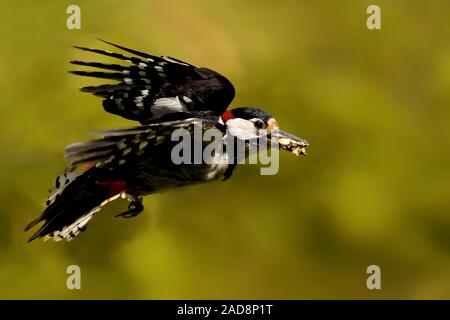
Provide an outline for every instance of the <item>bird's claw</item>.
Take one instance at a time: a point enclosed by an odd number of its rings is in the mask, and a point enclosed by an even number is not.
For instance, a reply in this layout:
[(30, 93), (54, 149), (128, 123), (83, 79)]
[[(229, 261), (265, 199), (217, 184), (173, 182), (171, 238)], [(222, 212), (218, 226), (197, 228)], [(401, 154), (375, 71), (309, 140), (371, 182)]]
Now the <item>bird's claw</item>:
[(128, 210), (117, 215), (115, 217), (132, 218), (138, 216), (143, 210), (144, 208), (142, 202), (142, 198), (133, 197), (131, 201), (128, 206)]

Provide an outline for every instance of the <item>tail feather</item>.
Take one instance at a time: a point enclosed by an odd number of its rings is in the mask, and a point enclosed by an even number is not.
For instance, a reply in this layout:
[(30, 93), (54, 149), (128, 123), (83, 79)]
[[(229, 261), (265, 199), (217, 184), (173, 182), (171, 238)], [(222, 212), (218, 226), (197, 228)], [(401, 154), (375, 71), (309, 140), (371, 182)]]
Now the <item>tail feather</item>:
[(60, 187), (49, 198), (48, 205), (41, 215), (26, 226), (25, 232), (41, 222), (45, 223), (32, 235), (28, 241), (30, 242), (38, 238), (51, 239), (58, 241), (63, 239), (70, 240), (86, 229), (87, 225), (95, 215), (107, 202), (116, 198), (123, 192), (123, 188), (117, 188), (117, 182), (112, 190), (108, 183), (97, 179), (95, 167), (82, 174), (74, 174), (68, 179), (63, 181), (63, 186), (58, 176), (56, 182)]

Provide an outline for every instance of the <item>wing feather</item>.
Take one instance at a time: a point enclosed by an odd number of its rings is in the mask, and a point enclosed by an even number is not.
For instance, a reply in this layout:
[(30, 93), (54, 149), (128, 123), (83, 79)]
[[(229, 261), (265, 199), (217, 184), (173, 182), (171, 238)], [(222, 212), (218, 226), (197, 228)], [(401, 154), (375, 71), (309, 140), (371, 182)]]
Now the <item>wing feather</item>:
[(205, 68), (198, 68), (188, 63), (172, 57), (164, 56), (160, 57), (135, 50), (101, 40), (105, 43), (128, 53), (124, 54), (99, 49), (75, 46), (77, 49), (118, 59), (128, 64), (123, 64), (83, 61), (78, 60), (70, 61), (73, 65), (98, 68), (102, 71), (95, 71), (75, 70), (70, 72), (77, 75), (117, 81), (119, 82), (82, 87), (81, 91), (104, 97), (103, 106), (106, 111), (145, 124), (169, 113), (200, 111), (210, 111), (216, 114), (224, 112), (234, 97), (235, 91), (230, 81), (215, 71)]
[[(203, 120), (195, 118), (171, 121), (123, 129), (116, 129), (94, 132), (94, 134), (104, 136), (100, 139), (83, 142), (77, 142), (67, 146), (65, 149), (65, 159), (68, 163), (68, 168), (71, 170), (77, 167), (87, 164), (95, 164), (99, 167), (111, 167), (118, 168), (133, 158), (143, 156), (146, 152), (150, 152), (164, 140), (169, 139), (173, 131), (178, 128), (185, 127), (189, 127), (193, 125), (201, 125)], [(135, 164), (135, 161), (130, 162)]]

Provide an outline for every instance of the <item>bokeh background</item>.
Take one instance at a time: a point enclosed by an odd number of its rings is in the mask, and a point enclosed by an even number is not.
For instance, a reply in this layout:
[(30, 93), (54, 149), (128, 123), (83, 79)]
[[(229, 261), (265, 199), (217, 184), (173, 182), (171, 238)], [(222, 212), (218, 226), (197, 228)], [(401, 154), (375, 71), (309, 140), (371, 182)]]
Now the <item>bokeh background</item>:
[[(330, 298), (380, 299), (450, 298), (450, 1), (301, 1), (220, 0), (96, 1), (36, 1), (4, 3), (1, 12), (0, 93), (0, 183), (0, 298), (83, 299), (167, 299), (232, 298), (277, 299)], [(134, 123), (103, 112), (100, 99), (76, 90), (93, 82), (68, 74), (70, 59), (98, 59), (95, 55), (76, 51), (71, 45), (91, 46), (108, 49), (97, 37), (158, 55), (168, 54), (201, 66), (209, 66), (230, 77), (238, 91), (233, 106), (258, 106), (272, 113), (283, 128), (310, 141), (309, 156), (300, 158), (281, 152), (280, 172), (274, 176), (260, 176), (257, 165), (241, 166), (227, 182), (185, 188), (145, 198), (146, 211), (135, 219), (114, 218), (114, 214), (126, 207), (124, 201), (112, 204), (93, 220), (88, 231), (71, 242), (28, 242), (23, 227), (43, 210), (48, 188), (63, 167), (63, 147), (71, 142), (89, 139), (91, 130), (130, 126)], [(374, 31), (366, 29), (367, 5), (378, 4), (382, 11), (382, 30)], [(381, 266), (382, 290), (369, 291), (366, 287), (366, 267), (372, 264)], [(66, 7), (71, 4), (81, 5), (82, 30), (66, 29)], [(73, 264), (81, 266), (82, 290), (66, 289), (66, 266)]]

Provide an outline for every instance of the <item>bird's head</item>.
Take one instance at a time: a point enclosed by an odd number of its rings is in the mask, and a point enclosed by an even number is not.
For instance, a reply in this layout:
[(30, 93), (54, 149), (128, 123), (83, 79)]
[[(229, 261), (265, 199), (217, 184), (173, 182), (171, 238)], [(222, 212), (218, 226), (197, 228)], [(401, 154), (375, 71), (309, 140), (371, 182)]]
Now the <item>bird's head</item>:
[(280, 129), (275, 119), (268, 113), (258, 108), (246, 107), (242, 107), (226, 111), (222, 114), (220, 118), (229, 133), (233, 136), (245, 141), (254, 140), (264, 137), (267, 137), (268, 145), (272, 142), (278, 143), (281, 148), (297, 155), (306, 155), (306, 149), (309, 145), (307, 141)]

